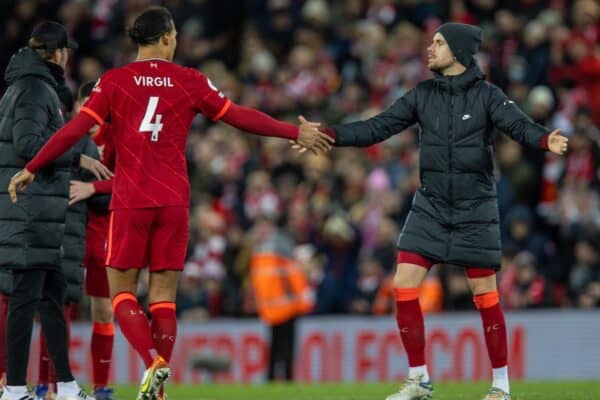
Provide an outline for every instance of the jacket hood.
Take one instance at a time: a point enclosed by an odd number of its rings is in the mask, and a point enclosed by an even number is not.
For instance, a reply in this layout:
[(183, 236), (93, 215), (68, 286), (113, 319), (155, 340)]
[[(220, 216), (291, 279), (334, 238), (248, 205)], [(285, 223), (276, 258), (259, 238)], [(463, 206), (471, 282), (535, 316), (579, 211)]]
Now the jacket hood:
[(435, 72), (435, 81), (444, 89), (452, 93), (462, 92), (466, 91), (478, 81), (483, 80), (485, 76), (476, 63), (472, 63), (462, 74), (454, 76), (445, 76)]
[(37, 76), (45, 80), (53, 86), (58, 85), (49, 68), (41, 57), (32, 49), (28, 47), (23, 47), (17, 52), (11, 58), (5, 72), (5, 80), (9, 86), (16, 81), (26, 76)]

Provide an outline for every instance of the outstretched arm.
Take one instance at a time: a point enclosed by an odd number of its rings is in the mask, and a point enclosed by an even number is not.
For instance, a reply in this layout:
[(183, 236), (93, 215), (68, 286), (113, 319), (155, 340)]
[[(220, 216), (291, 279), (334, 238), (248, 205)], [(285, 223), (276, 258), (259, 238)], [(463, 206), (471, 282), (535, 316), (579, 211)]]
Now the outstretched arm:
[(93, 118), (86, 113), (80, 113), (68, 123), (61, 128), (58, 132), (54, 134), (29, 163), (25, 167), (30, 173), (34, 174), (38, 170), (59, 157), (83, 137), (93, 127), (96, 122)]
[(530, 146), (535, 148), (548, 149), (548, 135), (551, 131), (543, 126), (532, 121), (526, 114), (521, 111), (517, 105), (504, 94), (502, 90), (492, 84), (489, 105), (489, 114), (494, 126), (502, 131), (516, 141), (522, 144)]
[(376, 116), (367, 120), (334, 126), (327, 132), (331, 135), (335, 135), (335, 146), (349, 146), (366, 147), (382, 141), (402, 131), (417, 122), (417, 110), (416, 91), (413, 89), (400, 98), (384, 111)]
[(302, 124), (300, 127), (274, 119), (266, 114), (251, 108), (241, 106), (231, 103), (221, 120), (239, 129), (262, 136), (277, 137), (283, 138), (295, 141), (304, 146), (314, 151), (320, 151), (324, 152), (330, 150), (333, 139), (328, 135), (319, 131), (315, 127), (310, 124)]
[(227, 110), (221, 118), (222, 121), (244, 131), (261, 136), (278, 137), (294, 140), (298, 137), (298, 126), (276, 120), (268, 115), (255, 109), (246, 107), (231, 103)]

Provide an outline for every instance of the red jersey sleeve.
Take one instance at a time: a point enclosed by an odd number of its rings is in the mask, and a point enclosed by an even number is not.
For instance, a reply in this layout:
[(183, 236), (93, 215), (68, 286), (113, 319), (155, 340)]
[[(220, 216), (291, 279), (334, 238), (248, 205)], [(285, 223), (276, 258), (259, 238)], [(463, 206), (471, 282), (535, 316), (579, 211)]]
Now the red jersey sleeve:
[(223, 117), (231, 105), (231, 101), (220, 91), (213, 85), (209, 78), (199, 72), (194, 71), (196, 76), (194, 80), (194, 87), (192, 92), (196, 97), (196, 101), (195, 106), (200, 112), (208, 117), (213, 121), (217, 121)]
[(113, 179), (96, 181), (92, 182), (93, 185), (95, 190), (95, 193), (112, 193), (113, 184), (114, 182), (114, 177)]
[(54, 134), (46, 143), (34, 157), (25, 167), (29, 172), (34, 173), (39, 169), (45, 166), (57, 158), (65, 152), (86, 134), (92, 127), (95, 123), (94, 119), (85, 113), (78, 113), (73, 119)]
[(103, 125), (106, 118), (109, 114), (109, 87), (107, 83), (109, 77), (109, 73), (105, 73), (102, 77), (98, 79), (93, 89), (89, 98), (81, 108), (80, 111), (90, 115), (96, 121), (98, 125)]

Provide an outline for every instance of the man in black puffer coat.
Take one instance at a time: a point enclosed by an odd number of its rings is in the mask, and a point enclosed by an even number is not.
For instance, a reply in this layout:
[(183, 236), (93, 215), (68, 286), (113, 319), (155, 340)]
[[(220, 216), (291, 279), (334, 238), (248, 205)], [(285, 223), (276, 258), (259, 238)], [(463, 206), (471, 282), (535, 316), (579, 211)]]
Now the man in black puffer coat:
[[(64, 313), (67, 327), (70, 323), (69, 318), (72, 309), (81, 299), (83, 295), (83, 283), (84, 275), (83, 262), (85, 254), (85, 248), (88, 202), (69, 203), (66, 216), (62, 249), (61, 265), (66, 282)], [(43, 332), (40, 331), (40, 343), (38, 383), (35, 387), (34, 392), (38, 398), (45, 398), (49, 389), (49, 384), (55, 384), (52, 380), (54, 376), (52, 365), (49, 361), (48, 349), (43, 338)], [(89, 136), (86, 136), (71, 148), (77, 160), (82, 154), (98, 160), (99, 156), (97, 147)], [(90, 181), (94, 179), (94, 175), (83, 169), (76, 163), (71, 164), (71, 181)]]
[[(18, 203), (12, 203), (6, 192), (0, 193), (0, 268), (12, 271), (12, 292), (10, 296), (7, 326), (7, 345), (8, 350), (7, 384), (1, 400), (28, 398), (26, 375), (34, 313), (39, 310), (43, 329), (57, 374), (59, 400), (79, 400), (87, 397), (75, 381), (70, 370), (64, 317), (62, 312), (66, 286), (65, 277), (60, 266), (69, 188), (70, 170), (74, 152), (67, 152), (45, 170)], [(64, 70), (68, 57), (68, 48), (75, 48), (74, 43), (68, 40), (64, 27), (57, 23), (45, 22), (35, 27), (28, 44), (12, 57), (5, 73), (8, 89), (0, 101), (0, 184), (7, 185), (13, 175), (28, 162), (63, 123), (63, 112), (59, 95), (68, 90), (64, 84)]]
[(430, 397), (433, 391), (426, 366), (423, 316), (418, 301), (418, 288), (432, 265), (440, 263), (456, 264), (465, 267), (468, 280), (474, 295), (474, 302), (482, 317), (486, 342), (493, 369), (494, 382), (485, 399), (510, 399), (507, 372), (507, 344), (504, 317), (499, 305), (495, 271), (499, 269), (501, 251), (496, 187), (493, 174), (492, 136), (495, 127), (521, 144), (562, 154), (567, 149), (567, 139), (557, 130), (553, 132), (532, 122), (498, 87), (486, 82), (473, 57), (481, 41), (481, 28), (449, 22), (438, 29), (429, 48), (428, 67), (436, 76), (417, 85), (380, 114), (368, 120), (326, 128), (327, 133), (336, 138), (335, 146), (370, 146), (404, 130), (415, 123), (420, 124), (420, 174), (421, 186), (415, 194), (411, 210), (398, 241), (398, 265), (394, 279), (398, 325), (409, 363), (409, 374), (404, 386), (399, 392), (389, 396), (387, 400), (411, 400)]
[[(86, 201), (82, 201), (74, 195), (74, 188), (78, 183), (94, 181), (95, 177), (92, 173), (80, 167), (77, 163), (72, 163), (71, 168), (71, 184), (69, 198), (69, 205), (66, 216), (63, 246), (62, 266), (67, 284), (65, 300), (65, 317), (67, 325), (71, 324), (69, 318), (72, 309), (81, 300), (83, 293), (84, 270), (83, 265), (86, 254), (86, 237), (88, 217), (88, 210), (108, 210), (110, 197), (106, 195), (96, 195), (89, 197)], [(38, 398), (47, 398), (49, 388), (49, 384), (55, 384), (52, 380), (54, 375), (52, 366), (49, 362), (48, 351), (43, 338), (43, 332), (40, 332), (40, 353), (38, 381), (34, 391)], [(83, 154), (96, 160), (100, 158), (99, 150), (91, 136), (85, 136), (70, 149), (75, 153), (75, 160)], [(79, 112), (80, 107), (86, 102), (95, 82), (90, 82), (81, 86), (75, 109), (75, 113)], [(106, 390), (98, 396), (98, 392), (93, 393), (96, 400), (111, 400), (112, 397), (102, 396)]]

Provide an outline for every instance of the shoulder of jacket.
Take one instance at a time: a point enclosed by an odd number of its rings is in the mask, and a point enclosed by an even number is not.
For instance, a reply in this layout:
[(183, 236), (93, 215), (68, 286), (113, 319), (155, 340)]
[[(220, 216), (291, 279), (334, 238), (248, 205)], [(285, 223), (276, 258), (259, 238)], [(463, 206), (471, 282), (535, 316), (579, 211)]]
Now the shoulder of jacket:
[(39, 104), (44, 105), (53, 102), (59, 102), (58, 98), (55, 91), (49, 83), (35, 76), (28, 76), (20, 79), (11, 85), (14, 91), (12, 94), (14, 97), (17, 103)]
[(476, 84), (475, 88), (478, 96), (483, 99), (483, 100), (486, 105), (491, 104), (492, 100), (495, 98), (501, 97), (502, 90), (494, 84), (486, 80), (482, 80)]
[(477, 83), (477, 86), (486, 90), (492, 93), (500, 90), (500, 88), (496, 85), (493, 83), (486, 80), (482, 80)]
[(415, 90), (428, 90), (432, 89), (435, 85), (435, 79), (431, 78), (420, 82), (416, 85)]
[(41, 94), (40, 91), (52, 92), (53, 90), (52, 86), (48, 82), (41, 78), (32, 75), (28, 75), (21, 78), (14, 82), (12, 86), (22, 92), (33, 92), (37, 94)]

